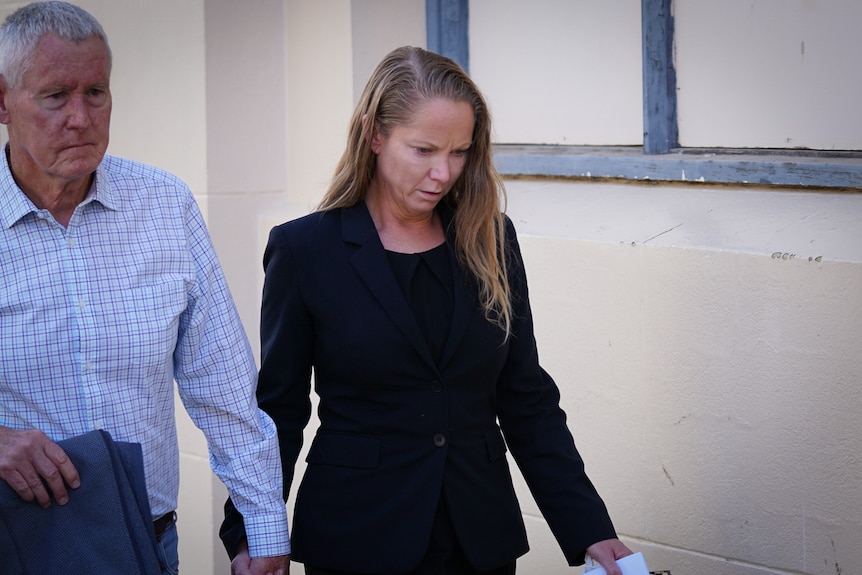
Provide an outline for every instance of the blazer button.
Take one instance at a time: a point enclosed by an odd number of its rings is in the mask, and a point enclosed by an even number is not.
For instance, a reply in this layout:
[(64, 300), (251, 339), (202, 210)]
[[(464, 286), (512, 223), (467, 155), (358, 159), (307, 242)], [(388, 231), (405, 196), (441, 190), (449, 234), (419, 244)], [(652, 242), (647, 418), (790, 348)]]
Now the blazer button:
[(444, 434), (435, 434), (433, 438), (433, 439), (435, 446), (439, 447), (443, 447), (446, 443), (446, 438)]
[(440, 381), (436, 380), (435, 380), (431, 382), (431, 390), (436, 393), (442, 391), (442, 385)]

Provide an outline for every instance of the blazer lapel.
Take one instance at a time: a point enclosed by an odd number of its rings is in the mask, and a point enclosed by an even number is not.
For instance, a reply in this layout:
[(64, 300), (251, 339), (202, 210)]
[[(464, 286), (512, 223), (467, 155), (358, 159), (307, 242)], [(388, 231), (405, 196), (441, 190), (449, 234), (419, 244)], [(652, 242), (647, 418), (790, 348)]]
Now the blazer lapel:
[(462, 340), (475, 309), (477, 298), (478, 288), (474, 280), (466, 275), (458, 260), (455, 248), (455, 237), (452, 213), (444, 206), (440, 211), (443, 222), (452, 270), (454, 303), (453, 308), (453, 316), (449, 334), (440, 362), (440, 370), (444, 367), (452, 357)]
[(425, 361), (436, 370), (437, 366), (433, 359), (429, 348), (422, 335), (418, 324), (392, 272), (369, 212), (363, 202), (352, 207), (342, 210), (342, 233), (345, 242), (358, 245), (358, 249), (350, 258), (351, 264), (375, 298), (393, 322)]

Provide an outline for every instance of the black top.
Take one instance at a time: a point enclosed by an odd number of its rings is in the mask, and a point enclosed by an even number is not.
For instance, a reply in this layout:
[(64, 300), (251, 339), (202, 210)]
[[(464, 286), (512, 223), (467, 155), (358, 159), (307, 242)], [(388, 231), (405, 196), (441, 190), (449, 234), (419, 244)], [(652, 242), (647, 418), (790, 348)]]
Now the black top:
[(453, 311), (453, 279), (447, 244), (442, 244), (425, 252), (410, 254), (386, 251), (387, 258), (398, 283), (416, 319), (435, 360), (439, 362), (446, 341), (448, 337)]

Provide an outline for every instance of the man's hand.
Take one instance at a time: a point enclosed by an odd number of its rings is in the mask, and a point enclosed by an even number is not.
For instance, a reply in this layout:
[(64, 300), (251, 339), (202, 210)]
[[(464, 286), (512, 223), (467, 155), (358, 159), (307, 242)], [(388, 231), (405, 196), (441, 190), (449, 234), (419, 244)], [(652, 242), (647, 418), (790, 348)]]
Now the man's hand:
[(231, 575), (289, 575), (289, 555), (251, 558), (248, 551), (247, 542), (241, 543), (237, 554), (231, 564)]
[(622, 575), (621, 569), (616, 563), (617, 560), (634, 553), (618, 539), (607, 539), (596, 543), (587, 548), (587, 553), (606, 570), (607, 575)]
[(43, 432), (36, 430), (28, 430), (20, 431), (0, 426), (0, 479), (4, 480), (26, 501), (37, 501), (44, 509), (50, 506), (52, 493), (58, 504), (63, 505), (68, 502), (69, 495), (66, 486), (76, 489), (80, 486), (80, 478), (78, 472), (61, 447), (52, 441)]

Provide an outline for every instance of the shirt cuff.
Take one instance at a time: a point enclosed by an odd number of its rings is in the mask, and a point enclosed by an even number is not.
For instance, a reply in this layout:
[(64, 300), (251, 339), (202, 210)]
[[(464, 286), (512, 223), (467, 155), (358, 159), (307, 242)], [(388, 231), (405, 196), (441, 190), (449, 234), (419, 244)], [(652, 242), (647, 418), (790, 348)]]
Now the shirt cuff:
[(249, 547), (249, 553), (252, 558), (286, 555), (291, 553), (286, 508), (282, 513), (275, 516), (270, 515), (244, 517), (246, 535)]

